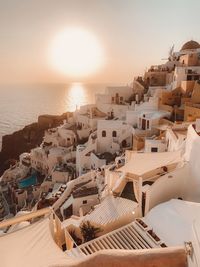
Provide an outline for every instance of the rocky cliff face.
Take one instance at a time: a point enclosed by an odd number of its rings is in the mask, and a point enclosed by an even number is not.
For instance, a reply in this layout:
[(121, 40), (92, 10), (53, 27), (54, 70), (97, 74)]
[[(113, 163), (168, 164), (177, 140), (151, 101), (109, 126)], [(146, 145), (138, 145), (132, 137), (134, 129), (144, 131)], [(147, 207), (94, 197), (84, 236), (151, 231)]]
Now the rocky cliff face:
[(22, 130), (17, 131), (12, 134), (3, 136), (2, 141), (2, 149), (0, 153), (0, 177), (1, 175), (5, 169), (9, 168), (10, 164), (14, 160), (18, 159), (19, 155), (24, 152), (30, 152), (31, 149), (41, 144), (44, 134), (45, 130), (49, 128), (56, 127), (63, 123), (63, 120), (67, 120), (70, 115), (70, 113), (65, 113), (59, 116), (49, 115), (42, 115), (38, 117), (38, 122), (25, 126)]

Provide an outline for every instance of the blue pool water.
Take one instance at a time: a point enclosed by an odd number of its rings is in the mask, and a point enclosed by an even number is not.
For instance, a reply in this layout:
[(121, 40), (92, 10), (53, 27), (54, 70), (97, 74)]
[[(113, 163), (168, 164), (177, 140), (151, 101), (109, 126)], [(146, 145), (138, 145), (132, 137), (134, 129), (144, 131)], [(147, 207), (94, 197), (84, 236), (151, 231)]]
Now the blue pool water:
[(21, 187), (21, 189), (27, 187), (37, 184), (37, 176), (35, 173), (33, 174), (27, 178), (20, 181), (19, 181), (18, 185), (20, 189)]

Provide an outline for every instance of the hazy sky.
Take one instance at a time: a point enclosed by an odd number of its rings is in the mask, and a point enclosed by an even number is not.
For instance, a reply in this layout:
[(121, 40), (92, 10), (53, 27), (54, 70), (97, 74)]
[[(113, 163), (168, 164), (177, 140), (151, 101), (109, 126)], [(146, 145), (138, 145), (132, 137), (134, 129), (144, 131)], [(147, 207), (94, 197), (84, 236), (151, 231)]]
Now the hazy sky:
[(135, 75), (142, 74), (149, 65), (160, 63), (162, 58), (166, 58), (170, 47), (174, 44), (176, 50), (179, 50), (183, 43), (191, 39), (200, 41), (200, 0), (0, 0), (0, 82), (66, 82), (70, 80), (69, 77), (62, 75), (51, 68), (48, 61), (48, 47), (56, 34), (67, 27), (72, 26), (78, 26), (94, 33), (100, 41), (105, 51), (106, 65), (97, 73), (88, 77), (86, 81), (93, 82), (121, 82), (125, 83), (130, 82)]

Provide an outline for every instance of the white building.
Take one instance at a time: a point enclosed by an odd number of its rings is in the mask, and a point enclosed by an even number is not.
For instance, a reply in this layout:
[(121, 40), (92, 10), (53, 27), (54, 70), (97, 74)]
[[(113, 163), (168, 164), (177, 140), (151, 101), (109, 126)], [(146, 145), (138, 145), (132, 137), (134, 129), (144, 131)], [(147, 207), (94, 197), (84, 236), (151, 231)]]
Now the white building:
[(78, 145), (76, 153), (76, 161), (77, 171), (80, 175), (92, 168), (98, 168), (106, 164), (110, 161), (112, 161), (112, 155), (115, 153), (132, 147), (132, 143), (133, 129), (130, 125), (123, 121), (117, 120), (99, 120), (97, 126), (97, 132), (92, 133), (89, 138), (87, 143), (83, 145)]
[(70, 147), (76, 145), (76, 137), (75, 133), (71, 130), (68, 129), (68, 124), (63, 124), (63, 125), (56, 128), (46, 130), (45, 132), (44, 139), (44, 144), (53, 146)]
[(77, 130), (77, 134), (80, 140), (88, 137), (90, 133), (96, 130), (97, 126), (97, 121), (100, 119), (107, 117), (107, 114), (99, 110), (95, 104), (90, 104), (82, 106), (81, 105), (80, 109), (75, 111), (74, 114), (74, 119), (76, 123)]
[(171, 115), (170, 112), (161, 110), (156, 110), (158, 111), (145, 111), (141, 112), (139, 116), (138, 117), (138, 122), (137, 124), (139, 129), (142, 130), (149, 130), (149, 131), (153, 130), (153, 127), (157, 125), (158, 125), (159, 121), (163, 118), (170, 118)]
[(80, 175), (86, 172), (91, 169), (91, 153), (96, 152), (97, 152), (97, 133), (95, 132), (91, 134), (90, 135), (88, 141), (88, 142), (82, 145), (78, 145), (76, 149), (76, 169), (78, 174)]
[(97, 94), (96, 97), (96, 102), (97, 108), (101, 111), (105, 113), (109, 116), (111, 116), (115, 118), (124, 119), (126, 115), (126, 111), (132, 108), (130, 101), (130, 99), (132, 96), (134, 92), (133, 93), (133, 88), (128, 86), (120, 86), (116, 87), (115, 86), (111, 87), (107, 87), (106, 90), (105, 94)]
[(69, 161), (75, 162), (75, 153), (76, 153), (73, 148), (74, 147), (63, 147), (57, 146), (59, 147), (53, 146), (47, 146), (44, 144), (40, 145), (42, 146), (32, 149), (30, 154), (31, 158), (31, 167), (44, 174), (51, 174), (51, 173), (53, 169), (56, 164), (66, 163)]
[(199, 80), (200, 76), (200, 66), (183, 66), (181, 67), (177, 67), (175, 68), (174, 77), (172, 88), (173, 89), (178, 88), (176, 87), (181, 87), (182, 83), (185, 81), (192, 81)]
[(164, 140), (164, 136), (163, 139), (146, 138), (145, 139), (145, 150), (143, 150), (147, 153), (156, 152), (163, 152), (167, 151), (167, 143), (165, 139)]
[(98, 152), (102, 153), (105, 152), (109, 152), (114, 153), (122, 149), (130, 148), (132, 145), (132, 140), (133, 128), (125, 122), (124, 121), (114, 120), (100, 120), (99, 122), (98, 120), (97, 137), (97, 148)]
[(157, 125), (159, 121), (159, 120), (166, 117), (167, 119), (171, 116), (170, 112), (163, 110), (159, 110), (158, 102), (159, 98), (160, 97), (156, 96), (156, 92), (155, 91), (155, 96), (151, 97), (145, 102), (143, 102), (139, 104), (135, 104), (134, 109), (135, 110), (127, 111), (126, 114), (126, 120), (128, 124), (132, 125), (136, 128), (138, 128), (145, 131), (146, 130), (151, 131), (153, 126)]
[(78, 216), (82, 216), (88, 213), (95, 205), (99, 203), (102, 189), (104, 185), (104, 180), (102, 180), (102, 176), (95, 172), (91, 172), (79, 177), (76, 179), (72, 181), (67, 184), (66, 192), (64, 194), (64, 198), (62, 199), (61, 206), (57, 206), (56, 209), (58, 209), (59, 208), (63, 218), (68, 218), (72, 216), (73, 215)]

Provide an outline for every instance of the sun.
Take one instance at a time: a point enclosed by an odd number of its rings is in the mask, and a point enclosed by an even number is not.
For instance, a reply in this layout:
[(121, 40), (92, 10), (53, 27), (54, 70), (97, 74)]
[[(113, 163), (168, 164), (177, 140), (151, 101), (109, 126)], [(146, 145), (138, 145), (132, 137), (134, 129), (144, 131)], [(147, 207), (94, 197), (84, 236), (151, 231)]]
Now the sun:
[(67, 28), (63, 31), (57, 34), (52, 42), (50, 46), (50, 61), (52, 66), (58, 71), (72, 77), (78, 77), (87, 76), (97, 71), (101, 68), (104, 63), (104, 55), (102, 47), (98, 39), (90, 32), (84, 29), (73, 27)]

